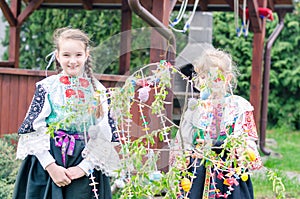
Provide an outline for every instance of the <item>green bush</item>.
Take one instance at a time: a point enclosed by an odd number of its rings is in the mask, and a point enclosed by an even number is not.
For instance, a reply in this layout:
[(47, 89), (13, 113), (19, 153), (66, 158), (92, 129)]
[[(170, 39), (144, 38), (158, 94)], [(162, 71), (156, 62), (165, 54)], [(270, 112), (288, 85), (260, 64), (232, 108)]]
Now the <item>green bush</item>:
[(16, 143), (17, 137), (16, 133), (11, 135), (6, 135), (2, 138), (0, 140), (0, 169), (1, 167), (0, 174), (0, 198), (3, 199), (10, 199), (12, 196), (13, 189), (16, 176), (20, 165), (20, 161), (16, 160)]
[(12, 198), (13, 188), (13, 184), (8, 183), (4, 180), (0, 179), (0, 198), (3, 199), (10, 199)]

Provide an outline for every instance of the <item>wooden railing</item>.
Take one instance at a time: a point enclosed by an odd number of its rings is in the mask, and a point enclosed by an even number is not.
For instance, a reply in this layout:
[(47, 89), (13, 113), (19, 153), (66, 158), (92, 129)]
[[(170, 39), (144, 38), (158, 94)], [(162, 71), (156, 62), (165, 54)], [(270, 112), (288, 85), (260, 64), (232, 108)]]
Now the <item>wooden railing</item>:
[[(5, 134), (16, 133), (25, 116), (34, 94), (35, 88), (35, 83), (41, 80), (46, 77), (46, 72), (41, 70), (30, 70), (11, 68), (4, 67), (0, 67), (0, 136)], [(95, 74), (96, 78), (106, 87), (112, 87), (120, 85), (126, 80), (126, 76), (118, 75)], [(56, 73), (53, 71), (48, 71), (47, 74), (49, 76)]]

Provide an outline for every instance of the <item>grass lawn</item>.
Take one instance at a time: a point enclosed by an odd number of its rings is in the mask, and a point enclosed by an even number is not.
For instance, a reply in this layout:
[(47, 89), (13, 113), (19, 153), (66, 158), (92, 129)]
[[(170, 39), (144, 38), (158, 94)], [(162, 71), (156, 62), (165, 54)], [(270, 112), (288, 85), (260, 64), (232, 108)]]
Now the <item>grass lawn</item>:
[[(300, 141), (300, 132), (295, 132), (279, 130), (271, 130), (267, 132), (266, 138), (267, 136), (266, 148), (271, 151), (271, 156), (263, 156), (264, 162), (264, 167), (271, 169), (276, 172), (281, 179), (285, 187), (285, 197), (288, 199), (296, 199), (300, 198), (300, 177), (296, 177), (300, 175), (300, 149), (299, 145)], [(267, 178), (264, 172), (258, 172), (252, 176), (253, 183), (255, 195), (255, 199), (274, 199), (277, 197), (272, 190), (272, 181), (267, 180)]]

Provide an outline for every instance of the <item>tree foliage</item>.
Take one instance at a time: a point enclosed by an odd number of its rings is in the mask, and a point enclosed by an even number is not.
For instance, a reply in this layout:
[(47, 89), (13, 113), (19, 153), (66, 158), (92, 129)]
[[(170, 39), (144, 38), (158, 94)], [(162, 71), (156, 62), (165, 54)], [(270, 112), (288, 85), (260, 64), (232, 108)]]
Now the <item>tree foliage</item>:
[[(295, 4), (295, 11), (292, 13), (287, 13), (284, 22), (285, 26), (284, 28), (273, 45), (271, 52), (270, 90), (269, 94), (268, 109), (268, 127), (279, 127), (291, 129), (300, 129), (300, 114), (299, 110), (300, 100), (300, 60), (299, 56), (300, 36), (300, 30), (299, 26), (300, 16), (300, 4), (299, 2)], [(252, 43), (253, 35), (251, 32), (247, 38), (241, 37), (237, 37), (235, 34), (234, 17), (232, 13), (214, 13), (214, 22), (213, 43), (216, 47), (225, 49), (232, 54), (234, 60), (237, 64), (240, 72), (238, 87), (236, 93), (249, 99), (250, 85), (250, 81), (252, 66)], [(267, 22), (266, 31), (266, 42), (278, 23), (278, 18), (275, 14), (275, 20)]]
[[(91, 11), (63, 9), (42, 9), (34, 12), (25, 22), (22, 26), (21, 33), (20, 64), (20, 68), (45, 69), (46, 65), (45, 58), (53, 49), (52, 42), (52, 33), (56, 28), (68, 26), (81, 29), (90, 35), (94, 47), (92, 53), (94, 60), (95, 72), (99, 73), (118, 74), (119, 67), (120, 43), (120, 34), (125, 34), (120, 32), (121, 18), (121, 12), (118, 10), (95, 10)], [(299, 22), (300, 20), (299, 7), (300, 3), (296, 1), (295, 5), (296, 9), (293, 13), (288, 13), (285, 18), (285, 27), (280, 34), (273, 46), (271, 53), (270, 90), (268, 109), (268, 123), (269, 127), (279, 126), (285, 128), (296, 129), (300, 129), (300, 60), (299, 56), (300, 34)], [(214, 12), (213, 41), (213, 46), (224, 49), (231, 53), (234, 60), (238, 66), (240, 73), (238, 86), (236, 93), (246, 98), (249, 98), (250, 92), (250, 79), (252, 68), (252, 43), (253, 35), (250, 31), (248, 37), (237, 37), (235, 30), (234, 17), (233, 13)], [(133, 13), (131, 52), (131, 70), (135, 70), (140, 67), (149, 63), (149, 58), (150, 38), (151, 30), (148, 25)], [(275, 20), (271, 22), (267, 22), (266, 35), (266, 39), (270, 36), (278, 23), (278, 19), (275, 14)], [(183, 48), (186, 41), (186, 35), (176, 34), (178, 52)], [(9, 34), (7, 30), (6, 38), (4, 42), (4, 46), (8, 46)], [(6, 60), (8, 56), (6, 52), (3, 59)]]

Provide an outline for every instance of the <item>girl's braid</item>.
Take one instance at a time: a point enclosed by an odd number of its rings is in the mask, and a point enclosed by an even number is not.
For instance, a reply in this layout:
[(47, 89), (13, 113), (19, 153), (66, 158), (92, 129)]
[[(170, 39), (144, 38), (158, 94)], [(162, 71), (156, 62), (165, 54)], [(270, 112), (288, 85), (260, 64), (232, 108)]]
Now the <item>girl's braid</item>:
[(60, 65), (60, 64), (56, 58), (55, 60), (55, 71), (56, 69), (57, 73), (61, 73), (63, 69), (62, 68)]
[[(90, 56), (89, 56), (86, 61), (85, 66), (85, 72), (90, 79), (94, 90), (96, 93), (97, 89), (95, 81), (93, 74), (91, 60)], [(99, 101), (99, 103), (96, 108), (96, 117), (98, 118), (104, 115), (104, 113), (101, 101)]]

